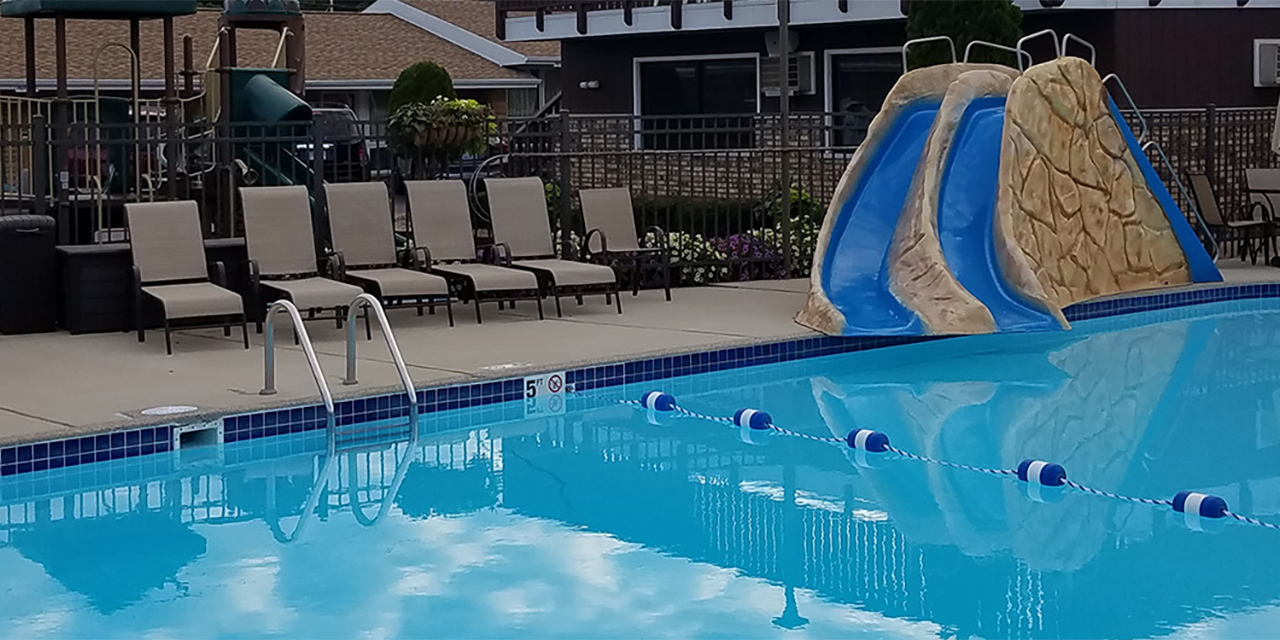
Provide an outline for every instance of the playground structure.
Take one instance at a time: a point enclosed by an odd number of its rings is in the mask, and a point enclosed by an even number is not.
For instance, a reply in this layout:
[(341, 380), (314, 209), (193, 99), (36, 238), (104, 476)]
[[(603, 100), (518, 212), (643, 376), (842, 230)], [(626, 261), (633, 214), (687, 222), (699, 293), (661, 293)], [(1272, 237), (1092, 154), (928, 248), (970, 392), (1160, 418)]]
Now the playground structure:
[[(25, 95), (0, 97), (0, 164), (7, 169), (0, 177), (0, 209), (54, 215), (61, 244), (101, 243), (126, 239), (122, 218), (124, 203), (218, 194), (219, 210), (206, 212), (206, 232), (216, 235), (230, 224), (236, 186), (259, 181), (269, 184), (310, 184), (311, 169), (294, 155), (297, 138), (307, 135), (295, 125), (311, 123), (311, 108), (302, 98), (305, 81), (305, 25), (297, 0), (225, 0), (216, 40), (202, 70), (196, 70), (190, 35), (183, 39), (181, 72), (177, 70), (175, 19), (197, 12), (196, 0), (139, 0), (120, 4), (93, 0), (3, 0), (0, 16), (25, 20), (26, 88)], [(108, 42), (94, 51), (92, 93), (73, 96), (68, 82), (67, 22), (74, 20), (113, 20), (129, 22), (130, 42)], [(144, 96), (140, 61), (142, 53), (141, 21), (163, 21), (164, 88), (161, 97)], [(279, 33), (279, 44), (268, 68), (238, 68), (236, 37), (238, 29), (269, 29)], [(55, 28), (55, 77), (51, 92), (37, 77), (36, 20), (53, 20)], [(104, 96), (99, 63), (111, 56), (129, 57), (128, 97)], [(238, 123), (257, 124), (251, 131)]]
[[(796, 321), (833, 335), (927, 335), (1070, 329), (1062, 308), (1091, 299), (1132, 291), (1222, 280), (1216, 266), (1217, 244), (1192, 203), (1191, 216), (1184, 216), (1148, 160), (1149, 152), (1165, 164), (1178, 189), (1184, 188), (1159, 147), (1146, 139), (1146, 125), (1117, 76), (1100, 77), (1090, 60), (1062, 55), (1069, 44), (1092, 51), (1092, 45), (1069, 34), (1060, 40), (1053, 31), (1044, 31), (1023, 38), (1015, 49), (974, 41), (959, 62), (951, 45), (952, 63), (909, 71), (900, 78), (849, 164), (829, 208), (815, 251), (809, 298)], [(975, 45), (1005, 49), (1014, 56), (1020, 69), (967, 62)], [(1027, 68), (1026, 41), (1051, 37), (1055, 58)], [(1115, 86), (1139, 124), (1139, 135), (1134, 134), (1107, 89)]]

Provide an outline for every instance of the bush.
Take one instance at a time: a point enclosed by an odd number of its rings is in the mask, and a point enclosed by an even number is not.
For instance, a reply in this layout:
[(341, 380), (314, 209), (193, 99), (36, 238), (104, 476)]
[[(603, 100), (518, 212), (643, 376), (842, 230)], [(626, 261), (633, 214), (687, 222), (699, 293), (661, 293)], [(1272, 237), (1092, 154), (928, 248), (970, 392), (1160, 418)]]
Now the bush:
[(450, 100), (457, 99), (450, 74), (442, 67), (434, 62), (422, 61), (409, 66), (400, 73), (391, 90), (388, 102), (388, 113), (394, 114), (403, 106), (414, 103), (429, 104), (442, 95)]
[[(911, 39), (942, 35), (950, 36), (955, 42), (957, 55), (962, 56), (965, 47), (974, 39), (1012, 47), (1022, 35), (1022, 10), (1010, 0), (909, 0), (906, 30), (907, 37)], [(910, 68), (918, 68), (952, 61), (947, 44), (939, 42), (915, 46), (908, 52)], [(1017, 67), (1017, 62), (1013, 54), (984, 47), (975, 47), (973, 62), (992, 62)]]

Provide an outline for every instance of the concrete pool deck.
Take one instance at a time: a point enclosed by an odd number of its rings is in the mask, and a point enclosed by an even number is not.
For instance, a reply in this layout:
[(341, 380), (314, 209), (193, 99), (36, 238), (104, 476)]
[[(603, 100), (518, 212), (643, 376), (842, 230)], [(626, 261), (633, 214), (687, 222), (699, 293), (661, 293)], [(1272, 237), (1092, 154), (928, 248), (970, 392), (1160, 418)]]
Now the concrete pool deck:
[[(58, 333), (0, 337), (0, 361), (6, 364), (0, 379), (0, 444), (55, 439), (151, 424), (192, 421), (200, 417), (316, 402), (319, 398), (300, 348), (295, 346), (285, 322), (277, 339), (277, 396), (259, 396), (263, 380), (263, 337), (250, 331), (251, 349), (242, 349), (238, 332), (225, 338), (220, 330), (179, 331), (174, 334), (174, 356), (166, 356), (161, 332), (149, 332), (147, 342), (139, 344), (132, 333), (73, 335)], [(443, 313), (419, 318), (410, 310), (392, 310), (388, 315), (414, 383), (418, 388), (490, 378), (504, 378), (595, 363), (624, 361), (649, 356), (793, 339), (817, 335), (792, 321), (805, 300), (808, 279), (725, 284), (673, 291), (673, 303), (665, 303), (660, 291), (644, 291), (638, 297), (624, 296), (624, 315), (618, 315), (599, 296), (587, 299), (583, 307), (566, 300), (564, 319), (556, 319), (550, 304), (546, 321), (538, 321), (532, 303), (502, 312), (487, 304), (484, 325), (476, 325), (470, 306), (454, 306), (458, 326), (448, 329)], [(345, 333), (327, 322), (308, 325), (327, 382), (336, 398), (367, 396), (396, 389), (399, 380), (382, 340), (357, 340), (359, 385), (345, 386)], [(1280, 282), (1280, 269), (1247, 266), (1235, 260), (1221, 264), (1227, 283)], [(197, 413), (165, 418), (142, 415), (144, 408), (186, 404), (200, 408)]]

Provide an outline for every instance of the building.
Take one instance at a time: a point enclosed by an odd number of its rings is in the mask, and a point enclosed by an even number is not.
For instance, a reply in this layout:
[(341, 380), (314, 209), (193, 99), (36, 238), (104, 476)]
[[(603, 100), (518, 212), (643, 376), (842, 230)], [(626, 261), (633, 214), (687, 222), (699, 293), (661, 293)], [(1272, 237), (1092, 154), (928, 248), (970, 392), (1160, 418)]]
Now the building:
[[(777, 0), (633, 0), (609, 3), (584, 0), (497, 0), (497, 30), (509, 44), (558, 39), (562, 45), (563, 106), (577, 113), (643, 115), (776, 112), (777, 108), (778, 63), (776, 58)], [(1014, 0), (1024, 11), (1024, 33), (1053, 28), (1059, 36), (1073, 33), (1096, 47), (1096, 64), (1103, 73), (1118, 73), (1141, 108), (1274, 105), (1277, 99), (1277, 45), (1280, 41), (1280, 0)], [(900, 0), (791, 0), (793, 110), (844, 114), (850, 136), (857, 138), (856, 123), (870, 118), (902, 70), (901, 46), (905, 39), (905, 18)], [(1052, 55), (1046, 39), (1028, 44), (1028, 50), (1038, 56)], [(1071, 53), (1087, 56), (1087, 49), (1073, 42)]]
[[(496, 40), (492, 3), (476, 0), (378, 0), (361, 13), (319, 12), (306, 14), (307, 38), (307, 99), (315, 104), (338, 104), (350, 106), (361, 120), (385, 121), (387, 97), (396, 77), (404, 67), (422, 60), (436, 61), (450, 72), (459, 95), (488, 103), (498, 114), (533, 115), (554, 92), (560, 52), (556, 43), (538, 42), (505, 44)], [(126, 95), (131, 87), (130, 56), (123, 47), (131, 40), (127, 21), (68, 21), (69, 84), (73, 93), (92, 93), (96, 84), (105, 94)], [(25, 90), (24, 39), (22, 20), (0, 20), (0, 94), (16, 95)], [(192, 37), (192, 67), (198, 72), (197, 91), (204, 71), (217, 64), (213, 53), (218, 27), (219, 11), (203, 11), (175, 20), (177, 37)], [(163, 85), (161, 24), (145, 21), (141, 26), (140, 57), (143, 94), (158, 96)], [(278, 34), (270, 31), (242, 31), (238, 44), (241, 66), (270, 67), (280, 43)], [(54, 75), (53, 21), (38, 21), (38, 88), (52, 88)]]

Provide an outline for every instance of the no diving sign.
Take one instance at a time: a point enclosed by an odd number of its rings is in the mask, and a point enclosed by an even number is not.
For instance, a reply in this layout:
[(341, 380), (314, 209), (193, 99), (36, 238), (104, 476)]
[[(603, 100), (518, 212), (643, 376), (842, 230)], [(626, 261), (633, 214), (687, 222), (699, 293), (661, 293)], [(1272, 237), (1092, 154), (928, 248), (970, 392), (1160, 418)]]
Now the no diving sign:
[(525, 417), (535, 417), (553, 415), (563, 415), (565, 411), (565, 372), (555, 372), (529, 377), (524, 379), (525, 397)]

